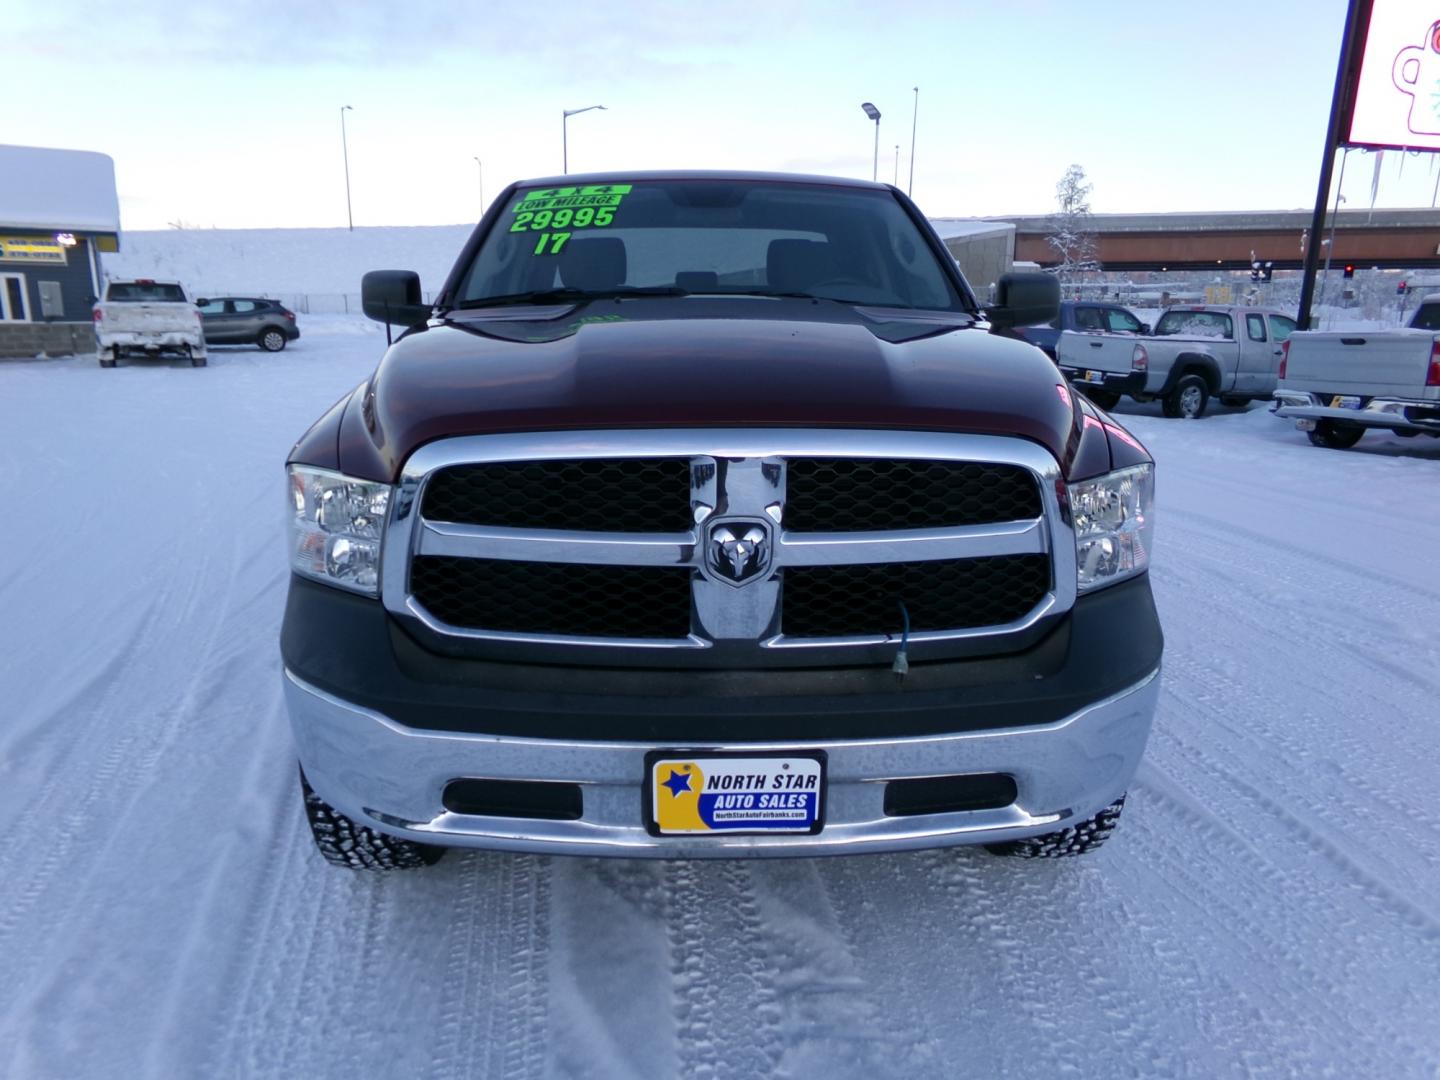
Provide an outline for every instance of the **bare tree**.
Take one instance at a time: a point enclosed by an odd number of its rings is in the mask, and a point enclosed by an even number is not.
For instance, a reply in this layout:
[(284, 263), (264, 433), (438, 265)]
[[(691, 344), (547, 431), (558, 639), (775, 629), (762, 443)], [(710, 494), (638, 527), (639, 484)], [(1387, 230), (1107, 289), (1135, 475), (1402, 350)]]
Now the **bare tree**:
[(1055, 187), (1059, 210), (1051, 219), (1051, 227), (1047, 242), (1059, 258), (1054, 270), (1063, 285), (1080, 280), (1084, 274), (1101, 270), (1091, 223), (1089, 197), (1094, 185), (1087, 182), (1083, 166), (1071, 164)]

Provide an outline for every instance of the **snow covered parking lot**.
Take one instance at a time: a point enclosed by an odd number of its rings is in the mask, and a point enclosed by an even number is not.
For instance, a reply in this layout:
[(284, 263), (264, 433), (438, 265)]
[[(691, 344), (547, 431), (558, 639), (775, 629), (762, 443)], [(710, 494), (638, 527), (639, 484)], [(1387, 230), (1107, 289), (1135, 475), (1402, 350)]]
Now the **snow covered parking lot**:
[(1322, 451), (1259, 406), (1186, 422), (1161, 420), (1157, 407), (1122, 406), (1120, 413), (1157, 456), (1160, 499), (1154, 583), (1167, 638), (1165, 686), (1151, 748), (1116, 838), (1092, 857), (1053, 864), (996, 859), (978, 851), (745, 863), (643, 863), (453, 853), (429, 871), (373, 879), (331, 870), (314, 854), (302, 816), (280, 686), (277, 636), (285, 590), (282, 460), (305, 426), (370, 370), (384, 344), (378, 326), (342, 318), (304, 320), (304, 338), (281, 354), (215, 348), (208, 369), (139, 363), (104, 372), (90, 358), (0, 363), (0, 703), (0, 1077), (803, 1077), (1440, 1076), (1440, 612), (1440, 443), (1370, 434), (1351, 452)]

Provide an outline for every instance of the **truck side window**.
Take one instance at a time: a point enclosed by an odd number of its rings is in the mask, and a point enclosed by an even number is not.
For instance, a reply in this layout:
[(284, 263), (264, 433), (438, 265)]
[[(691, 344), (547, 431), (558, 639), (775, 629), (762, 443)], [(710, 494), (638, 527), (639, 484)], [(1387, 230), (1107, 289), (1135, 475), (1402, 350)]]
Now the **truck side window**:
[(1105, 311), (1108, 327), (1111, 332), (1122, 332), (1139, 334), (1141, 330), (1141, 325), (1138, 319), (1125, 310), (1116, 308), (1110, 308)]
[(1410, 324), (1412, 328), (1428, 330), (1440, 330), (1440, 304), (1424, 304), (1417, 311)]
[(1100, 309), (1089, 307), (1077, 307), (1075, 311), (1075, 317), (1077, 329), (1087, 331), (1104, 332), (1105, 326)]
[(1283, 343), (1294, 331), (1296, 327), (1296, 322), (1288, 317), (1276, 315), (1270, 315), (1271, 330), (1273, 338), (1276, 343)]
[(1233, 319), (1226, 313), (1202, 310), (1171, 310), (1163, 314), (1157, 323), (1154, 332), (1156, 336), (1175, 335), (1234, 340)]
[(1247, 337), (1252, 341), (1261, 342), (1266, 341), (1266, 334), (1263, 315), (1258, 314), (1246, 314)]

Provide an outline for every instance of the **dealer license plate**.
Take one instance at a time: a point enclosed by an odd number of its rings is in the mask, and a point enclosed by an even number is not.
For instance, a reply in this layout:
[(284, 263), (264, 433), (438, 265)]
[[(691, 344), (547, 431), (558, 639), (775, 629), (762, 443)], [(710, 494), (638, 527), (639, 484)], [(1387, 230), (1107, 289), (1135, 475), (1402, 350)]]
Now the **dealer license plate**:
[(823, 754), (713, 755), (663, 751), (647, 754), (647, 823), (651, 832), (660, 835), (699, 835), (723, 833), (818, 833), (822, 827), (825, 789), (825, 759)]
[(1104, 373), (1099, 371), (1087, 370), (1084, 377), (1085, 382), (1093, 384), (1104, 384)]

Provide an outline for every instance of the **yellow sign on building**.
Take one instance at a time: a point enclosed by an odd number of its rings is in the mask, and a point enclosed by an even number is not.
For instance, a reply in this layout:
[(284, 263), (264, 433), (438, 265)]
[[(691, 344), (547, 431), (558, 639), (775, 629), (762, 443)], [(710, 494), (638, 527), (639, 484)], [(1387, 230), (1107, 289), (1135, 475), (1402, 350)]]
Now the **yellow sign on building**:
[(57, 265), (67, 264), (66, 249), (55, 238), (28, 237), (8, 237), (0, 236), (0, 262)]

